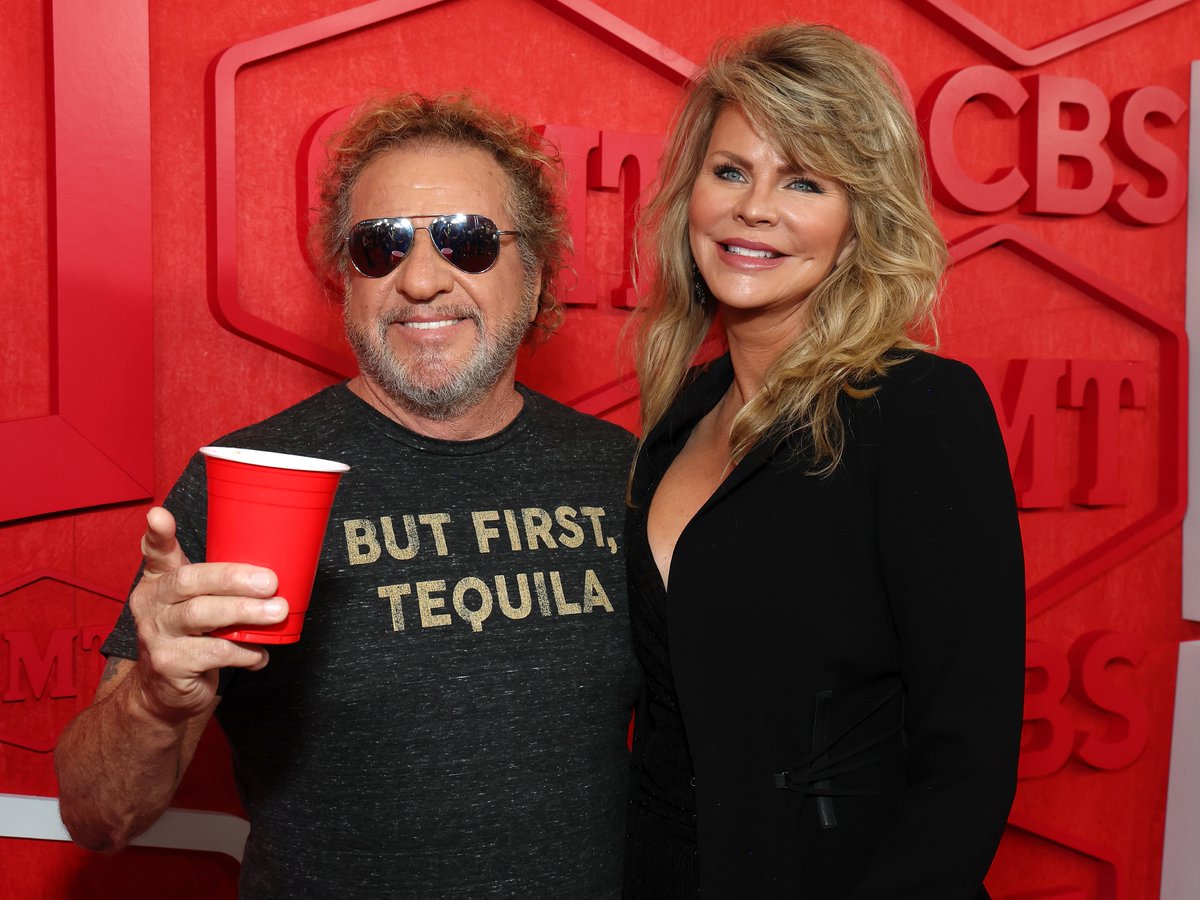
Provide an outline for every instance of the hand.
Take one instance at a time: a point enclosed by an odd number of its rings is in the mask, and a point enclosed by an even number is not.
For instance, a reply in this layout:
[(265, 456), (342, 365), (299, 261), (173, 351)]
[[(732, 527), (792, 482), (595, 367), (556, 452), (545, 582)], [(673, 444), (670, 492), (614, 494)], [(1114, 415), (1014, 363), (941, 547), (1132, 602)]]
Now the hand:
[(287, 601), (274, 596), (278, 580), (270, 569), (239, 563), (189, 563), (177, 541), (175, 520), (169, 511), (157, 506), (147, 513), (147, 529), (142, 539), (144, 571), (131, 596), (130, 605), (138, 633), (139, 655), (135, 671), (143, 704), (151, 713), (167, 720), (184, 720), (209, 710), (214, 703), (219, 669), (233, 666), (257, 671), (268, 663), (268, 652), (260, 646), (242, 644), (208, 635), (212, 630), (233, 625), (267, 625), (282, 621), (287, 615)]

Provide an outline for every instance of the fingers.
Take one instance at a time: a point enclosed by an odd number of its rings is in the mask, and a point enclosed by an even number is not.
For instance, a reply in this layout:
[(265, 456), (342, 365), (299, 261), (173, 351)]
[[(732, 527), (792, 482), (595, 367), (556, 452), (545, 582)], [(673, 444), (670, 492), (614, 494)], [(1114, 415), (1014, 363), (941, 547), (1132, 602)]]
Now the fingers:
[(267, 651), (260, 646), (240, 643), (212, 636), (211, 632), (233, 626), (253, 628), (275, 624), (288, 617), (287, 600), (275, 596), (279, 580), (269, 568), (241, 563), (189, 563), (177, 539), (175, 519), (167, 509), (156, 507), (147, 512), (147, 527), (141, 541), (145, 569), (129, 600), (138, 633), (138, 694), (146, 708), (162, 719), (181, 720), (212, 710), (219, 668), (261, 669), (268, 661)]
[(190, 564), (177, 540), (175, 518), (164, 507), (154, 507), (147, 512), (147, 528), (140, 542), (144, 561), (143, 581), (151, 582), (159, 602), (178, 603), (199, 595), (236, 596), (267, 598), (274, 594), (279, 583), (271, 570), (258, 566), (233, 563)]
[(268, 663), (267, 651), (261, 647), (206, 636), (184, 638), (140, 646), (136, 667), (136, 696), (138, 705), (156, 718), (168, 722), (179, 722), (212, 712), (221, 668), (260, 669)]
[[(236, 643), (209, 636), (212, 631), (237, 626), (253, 628), (283, 622), (289, 613), (286, 599), (274, 596), (279, 581), (270, 569), (239, 563), (200, 563), (144, 574), (131, 595), (130, 604), (138, 632), (140, 647), (150, 660), (150, 670), (173, 682), (190, 680), (220, 667), (262, 668), (266, 661), (265, 653), (258, 648), (240, 648)], [(163, 543), (147, 548), (151, 554), (161, 552)], [(156, 537), (162, 537), (168, 533), (159, 529)], [(159, 553), (159, 562), (167, 557)], [(153, 536), (148, 543), (156, 545)]]
[(239, 644), (238, 646), (252, 650), (256, 652), (258, 657), (253, 663), (242, 667), (250, 671), (258, 671), (265, 667), (269, 661), (269, 654), (266, 648), (260, 645), (255, 645)]
[(177, 650), (181, 667), (195, 670), (201, 673), (211, 672), (224, 668), (244, 668), (256, 671), (266, 665), (268, 658), (267, 650), (260, 645), (231, 641), (221, 638), (205, 636), (189, 639), (185, 642), (181, 642)]
[[(193, 717), (209, 709), (215, 697), (218, 670), (225, 668), (261, 669), (268, 663), (268, 653), (263, 647), (212, 636), (211, 631), (232, 626), (253, 627), (281, 622), (287, 615), (287, 602), (281, 598), (201, 595), (182, 599), (178, 602), (141, 604), (134, 612), (139, 641), (138, 663), (140, 694), (143, 706), (157, 717), (166, 721), (177, 721)], [(170, 577), (159, 581), (159, 587), (175, 579)]]
[(238, 596), (228, 596), (200, 595), (172, 605), (161, 611), (158, 621), (159, 628), (166, 636), (179, 637), (206, 635), (215, 630), (236, 626), (252, 628), (259, 626), (272, 625), (284, 620), (289, 612), (286, 599), (275, 597), (266, 599)]
[(278, 580), (270, 569), (238, 563), (203, 563), (186, 565), (155, 578), (144, 576), (135, 589), (130, 601), (135, 620), (144, 639), (149, 641), (205, 635), (217, 629), (238, 625), (251, 626), (271, 625), (283, 621), (288, 613), (287, 600), (274, 596)]
[(271, 598), (278, 588), (278, 580), (272, 570), (263, 567), (240, 563), (200, 563), (186, 565), (173, 571), (164, 579), (160, 589), (167, 603), (177, 603), (196, 597), (207, 595), (224, 597)]
[(147, 512), (147, 528), (141, 540), (141, 548), (145, 566), (144, 573), (153, 577), (174, 571), (188, 562), (176, 539), (176, 525), (174, 517), (164, 507), (154, 507)]

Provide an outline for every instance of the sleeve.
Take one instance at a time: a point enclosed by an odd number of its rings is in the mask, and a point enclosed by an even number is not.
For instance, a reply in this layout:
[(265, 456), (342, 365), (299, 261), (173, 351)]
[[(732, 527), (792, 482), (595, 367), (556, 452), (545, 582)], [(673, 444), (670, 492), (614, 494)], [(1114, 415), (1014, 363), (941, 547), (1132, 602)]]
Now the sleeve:
[[(185, 555), (191, 563), (203, 561), (206, 529), (207, 507), (206, 481), (203, 459), (198, 453), (191, 460), (162, 503), (176, 519), (178, 540)], [(101, 653), (109, 658), (137, 659), (137, 640), (136, 627), (127, 599), (111, 632), (101, 647)], [(130, 595), (141, 577), (142, 570), (140, 565), (130, 588)]]
[(906, 898), (968, 900), (981, 895), (981, 886), (999, 842), (1015, 792), (1024, 687), (1024, 566), (1015, 500), (1004, 446), (991, 402), (976, 374), (963, 364), (933, 358), (931, 366), (880, 391), (881, 436), (877, 472), (877, 526), (882, 573), (901, 648), (901, 677), (905, 694), (908, 785), (893, 823), (850, 896), (854, 898)]

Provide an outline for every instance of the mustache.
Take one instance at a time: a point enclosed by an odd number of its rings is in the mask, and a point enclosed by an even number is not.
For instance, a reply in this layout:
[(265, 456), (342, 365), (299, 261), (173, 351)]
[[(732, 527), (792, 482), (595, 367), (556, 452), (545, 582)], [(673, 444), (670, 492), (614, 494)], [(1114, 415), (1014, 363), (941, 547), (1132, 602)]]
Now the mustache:
[(376, 321), (382, 330), (393, 324), (400, 324), (419, 319), (427, 321), (441, 319), (469, 319), (481, 327), (483, 323), (482, 313), (475, 307), (465, 304), (449, 304), (437, 306), (427, 306), (416, 308), (409, 306), (399, 307), (382, 311)]

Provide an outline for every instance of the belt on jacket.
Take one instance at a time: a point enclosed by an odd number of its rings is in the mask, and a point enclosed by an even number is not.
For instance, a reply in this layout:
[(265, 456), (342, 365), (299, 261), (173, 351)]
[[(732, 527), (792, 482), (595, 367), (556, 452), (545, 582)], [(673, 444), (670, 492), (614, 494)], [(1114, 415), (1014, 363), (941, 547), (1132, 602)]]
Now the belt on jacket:
[[(817, 798), (819, 819), (823, 828), (835, 827), (837, 823), (831, 798), (842, 796), (865, 796), (885, 793), (887, 788), (833, 788), (831, 782), (832, 778), (858, 771), (903, 754), (907, 746), (903, 724), (903, 704), (896, 725), (874, 737), (856, 745), (842, 746), (842, 742), (850, 733), (877, 714), (903, 691), (899, 684), (864, 714), (831, 739), (826, 736), (832, 692), (823, 690), (817, 696), (813, 734), (813, 751), (788, 770), (773, 774), (774, 786)], [(900, 741), (889, 746), (888, 742), (898, 736)]]

